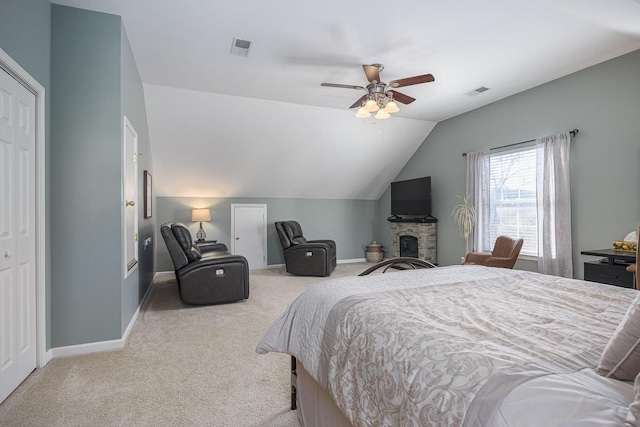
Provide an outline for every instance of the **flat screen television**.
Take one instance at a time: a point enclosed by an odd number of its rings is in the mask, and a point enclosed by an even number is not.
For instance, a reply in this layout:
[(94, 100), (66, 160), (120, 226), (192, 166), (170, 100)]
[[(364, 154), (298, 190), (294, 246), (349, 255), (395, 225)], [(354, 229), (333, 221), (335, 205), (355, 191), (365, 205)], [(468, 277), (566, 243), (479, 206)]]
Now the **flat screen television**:
[(395, 216), (431, 216), (431, 177), (423, 177), (414, 179), (392, 182), (391, 185), (391, 214)]

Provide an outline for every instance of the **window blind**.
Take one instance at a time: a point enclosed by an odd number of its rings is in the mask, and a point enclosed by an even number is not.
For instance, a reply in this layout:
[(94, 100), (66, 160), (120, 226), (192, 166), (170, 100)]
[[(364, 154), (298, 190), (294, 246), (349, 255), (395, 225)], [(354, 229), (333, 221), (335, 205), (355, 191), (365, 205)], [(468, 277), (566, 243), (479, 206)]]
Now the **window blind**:
[(490, 242), (492, 248), (498, 236), (505, 235), (514, 238), (524, 238), (524, 243), (521, 252), (524, 255), (538, 256), (537, 221), (536, 192), (536, 146), (528, 146), (499, 153), (491, 154), (490, 161)]

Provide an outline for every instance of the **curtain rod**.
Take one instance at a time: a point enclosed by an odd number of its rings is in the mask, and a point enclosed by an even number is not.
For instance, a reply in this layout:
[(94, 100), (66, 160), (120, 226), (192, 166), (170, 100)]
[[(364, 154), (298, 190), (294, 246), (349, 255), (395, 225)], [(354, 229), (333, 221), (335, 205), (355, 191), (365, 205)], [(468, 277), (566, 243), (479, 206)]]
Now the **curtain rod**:
[[(497, 147), (490, 148), (490, 151), (493, 150), (514, 146), (531, 142), (533, 142), (537, 139), (530, 139), (532, 140), (523, 141), (515, 143), (505, 145)], [(573, 130), (569, 132), (572, 136), (573, 137), (574, 137), (579, 133), (579, 129), (573, 129)], [(463, 157), (467, 156), (467, 152), (463, 153), (462, 154)]]

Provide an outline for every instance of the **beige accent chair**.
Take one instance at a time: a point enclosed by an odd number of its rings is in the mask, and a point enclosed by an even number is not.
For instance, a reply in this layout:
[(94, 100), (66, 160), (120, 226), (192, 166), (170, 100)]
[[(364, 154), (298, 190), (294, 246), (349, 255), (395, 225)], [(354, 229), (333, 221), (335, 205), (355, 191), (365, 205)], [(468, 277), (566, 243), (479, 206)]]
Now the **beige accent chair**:
[(496, 240), (492, 253), (469, 252), (466, 256), (463, 264), (467, 265), (471, 264), (512, 269), (514, 266), (523, 245), (523, 239), (521, 238), (516, 240), (506, 236), (499, 236)]
[[(636, 250), (636, 263), (630, 265), (625, 269), (628, 271), (633, 273), (635, 277), (635, 289), (640, 289), (640, 278), (638, 274), (637, 273), (637, 266), (640, 261), (640, 250)], [(639, 225), (637, 234), (640, 238), (640, 227)]]

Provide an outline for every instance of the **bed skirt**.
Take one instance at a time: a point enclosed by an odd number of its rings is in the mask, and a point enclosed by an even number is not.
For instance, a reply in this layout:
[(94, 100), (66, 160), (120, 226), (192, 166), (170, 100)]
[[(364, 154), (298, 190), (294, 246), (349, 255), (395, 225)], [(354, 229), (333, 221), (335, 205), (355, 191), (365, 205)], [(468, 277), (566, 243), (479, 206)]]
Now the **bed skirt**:
[(335, 404), (328, 392), (320, 387), (320, 386), (304, 368), (298, 360), (297, 365), (297, 404), (298, 416), (301, 426), (306, 427), (321, 427), (325, 426), (340, 427), (352, 427), (352, 425), (346, 417)]

